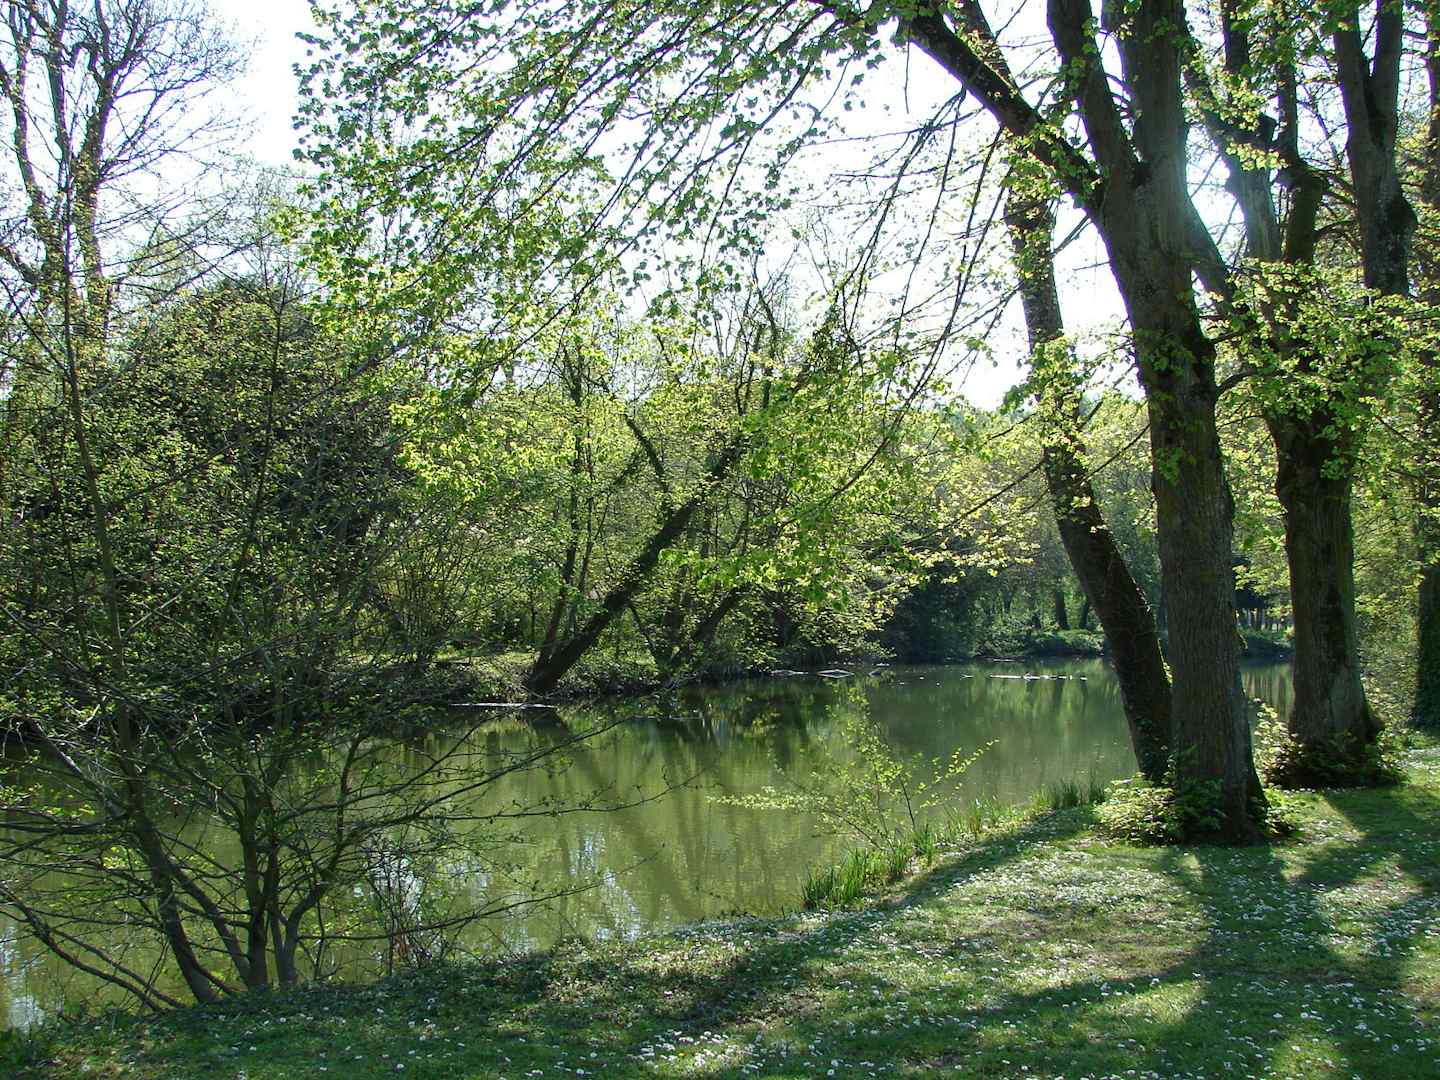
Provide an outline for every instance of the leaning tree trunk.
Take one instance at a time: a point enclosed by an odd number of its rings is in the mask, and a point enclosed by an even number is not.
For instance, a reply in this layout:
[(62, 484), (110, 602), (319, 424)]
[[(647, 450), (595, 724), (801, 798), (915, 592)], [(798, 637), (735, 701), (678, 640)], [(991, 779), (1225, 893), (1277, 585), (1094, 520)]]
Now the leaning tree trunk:
[(571, 370), (567, 375), (570, 380), (569, 397), (572, 406), (574, 426), (566, 519), (567, 542), (555, 596), (544, 636), (539, 647), (538, 664), (544, 665), (559, 643), (562, 627), (568, 614), (572, 620), (582, 592), (576, 588), (576, 573), (579, 560), (581, 531), (580, 514), (580, 490), (583, 484), (586, 446), (582, 380), (577, 372)]
[(738, 585), (731, 588), (714, 607), (699, 620), (691, 634), (676, 647), (670, 667), (665, 674), (668, 683), (688, 666), (704, 656), (712, 646), (722, 624), (744, 599), (747, 591), (747, 585)]
[[(1053, 214), (1048, 202), (1012, 191), (1007, 201), (1006, 218), (1020, 274), (1020, 290), (1031, 352), (1032, 382), (1037, 390), (1042, 425), (1042, 463), (1062, 543), (1090, 606), (1096, 611), (1111, 652), (1139, 771), (1154, 784), (1163, 780), (1168, 761), (1171, 717), (1171, 690), (1153, 614), (1145, 595), (1135, 581), (1102, 514), (1085, 461), (1085, 449), (1080, 438), (1080, 387), (1064, 331), (1052, 256)], [(1056, 590), (1057, 614), (1064, 611), (1062, 595)]]
[(743, 456), (747, 445), (744, 435), (737, 434), (711, 461), (695, 492), (685, 502), (669, 511), (642, 549), (622, 572), (618, 581), (601, 600), (597, 609), (575, 633), (561, 643), (549, 654), (537, 660), (526, 679), (526, 688), (533, 693), (544, 694), (553, 691), (565, 675), (596, 643), (648, 581), (664, 553), (682, 537), (693, 515), (712, 495), (714, 488)]

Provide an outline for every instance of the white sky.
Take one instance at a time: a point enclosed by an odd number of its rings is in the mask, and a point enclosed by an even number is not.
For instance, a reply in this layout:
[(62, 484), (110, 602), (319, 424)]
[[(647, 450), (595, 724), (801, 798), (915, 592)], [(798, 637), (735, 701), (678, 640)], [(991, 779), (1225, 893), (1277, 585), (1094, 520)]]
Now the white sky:
[(209, 0), (211, 8), (229, 25), (237, 42), (255, 42), (246, 73), (228, 92), (229, 100), (221, 102), (253, 127), (246, 148), (255, 159), (266, 166), (287, 167), (293, 165), (292, 150), (296, 142), (292, 123), (297, 104), (296, 81), (291, 66), (303, 59), (304, 45), (295, 38), (296, 33), (313, 30), (307, 0)]
[[(305, 46), (294, 35), (314, 29), (306, 0), (208, 0), (215, 13), (229, 25), (237, 42), (253, 43), (247, 73), (225, 93), (220, 105), (245, 120), (249, 130), (245, 151), (261, 165), (282, 169), (292, 169), (295, 134), (292, 124), (298, 100), (293, 65), (303, 61)], [(1121, 309), (1108, 271), (1091, 269), (1103, 261), (1104, 252), (1092, 230), (1062, 253), (1056, 264), (1070, 332), (1083, 334), (1089, 328), (1113, 326)], [(976, 404), (992, 407), (1021, 376), (1023, 335), (1017, 305), (995, 342), (997, 366), (979, 365), (966, 376), (959, 390)], [(935, 80), (953, 90), (953, 84), (916, 50), (911, 51), (908, 79)]]

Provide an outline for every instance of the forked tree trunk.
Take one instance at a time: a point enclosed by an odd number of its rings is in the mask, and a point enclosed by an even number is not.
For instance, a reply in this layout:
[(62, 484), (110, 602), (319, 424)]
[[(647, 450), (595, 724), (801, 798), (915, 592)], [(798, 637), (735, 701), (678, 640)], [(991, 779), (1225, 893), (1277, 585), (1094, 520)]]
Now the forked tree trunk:
[(598, 608), (578, 630), (547, 655), (538, 659), (526, 679), (526, 687), (531, 693), (544, 694), (553, 691), (564, 676), (595, 644), (648, 581), (664, 552), (682, 537), (693, 515), (711, 496), (715, 485), (724, 478), (743, 456), (746, 448), (746, 438), (737, 434), (711, 461), (695, 492), (683, 503), (668, 512), (645, 546), (624, 570), (617, 582), (601, 600)]
[[(1277, 781), (1293, 785), (1348, 783), (1367, 780), (1369, 752), (1379, 731), (1361, 680), (1353, 566), (1354, 550), (1351, 506), (1356, 434), (1344, 415), (1346, 390), (1320, 388), (1313, 399), (1267, 409), (1266, 420), (1277, 451), (1276, 493), (1285, 511), (1286, 547), (1295, 632), (1294, 704), (1287, 722), (1296, 747), (1282, 762)], [(1402, 191), (1396, 166), (1397, 99), (1403, 20), (1399, 6), (1377, 6), (1373, 66), (1364, 53), (1357, 7), (1353, 3), (1334, 31), (1336, 67), (1347, 123), (1346, 153), (1352, 176), (1366, 286), (1393, 296), (1408, 291), (1408, 248), (1415, 217)], [(1282, 230), (1269, 169), (1222, 148), (1263, 139), (1263, 131), (1250, 131), (1237, 140), (1221, 130), (1217, 141), (1229, 162), (1232, 187), (1239, 191), (1246, 220), (1248, 254), (1256, 260), (1308, 267), (1315, 262), (1317, 217), (1327, 184), (1300, 154), (1297, 78), (1293, 65), (1279, 66), (1281, 127), (1276, 145), (1288, 181), (1290, 209)], [(1227, 69), (1239, 79), (1249, 77), (1251, 52), (1249, 33), (1228, 9), (1223, 19)], [(1317, 370), (1305, 343), (1287, 341), (1283, 329), (1271, 343), (1303, 377)], [(1283, 299), (1272, 328), (1297, 324), (1297, 298)], [(1349, 370), (1341, 378), (1367, 381), (1364, 371)]]
[[(1282, 785), (1306, 787), (1351, 782), (1363, 776), (1370, 746), (1378, 734), (1361, 679), (1353, 565), (1352, 487), (1355, 464), (1355, 437), (1335, 411), (1334, 392), (1321, 388), (1278, 394), (1263, 413), (1277, 455), (1276, 493), (1285, 514), (1285, 542), (1294, 625), (1294, 693), (1287, 723), (1295, 747), (1279, 761), (1273, 779)], [(1315, 260), (1317, 219), (1327, 186), (1323, 176), (1300, 157), (1295, 125), (1299, 123), (1293, 70), (1282, 81), (1282, 114), (1287, 118), (1278, 140), (1289, 177), (1291, 207), (1283, 231), (1273, 198), (1270, 169), (1225, 148), (1243, 140), (1212, 119), (1245, 218), (1248, 255), (1257, 262), (1290, 267), (1311, 267)], [(1286, 359), (1278, 378), (1315, 377), (1317, 359), (1305, 341), (1293, 339), (1286, 328), (1302, 323), (1297, 292), (1278, 289), (1271, 304), (1253, 324), (1253, 333), (1265, 336), (1270, 350)], [(1239, 78), (1248, 70), (1249, 38), (1226, 22), (1227, 61)]]
[(1066, 81), (1065, 89), (1083, 124), (1093, 160), (1059, 136), (1021, 94), (976, 0), (955, 0), (941, 11), (922, 11), (906, 20), (906, 33), (967, 87), (1081, 205), (1101, 235), (1130, 320), (1137, 364), (1148, 406), (1162, 586), (1170, 614), (1171, 742), (1177, 795), (1194, 795), (1215, 813), (1190, 825), (1238, 843), (1257, 839), (1266, 807), (1253, 764), (1249, 712), (1241, 689), (1231, 550), (1233, 509), (1216, 428), (1215, 352), (1196, 310), (1193, 276), (1211, 284), (1224, 279), (1224, 264), (1188, 193), (1187, 122), (1180, 73), (1189, 56), (1184, 38), (1185, 10), (1180, 0), (1149, 0), (1103, 7), (1106, 15), (1123, 21), (1108, 39), (1119, 52), (1126, 95), (1123, 107), (1114, 94), (1089, 0), (1048, 0), (1047, 18)]
[[(1052, 256), (1053, 214), (1047, 202), (1012, 194), (1007, 201), (1006, 217), (1020, 275), (1020, 288), (1042, 421), (1042, 463), (1062, 543), (1090, 606), (1096, 611), (1114, 662), (1137, 765), (1145, 779), (1157, 783), (1163, 779), (1168, 760), (1171, 713), (1171, 691), (1153, 615), (1145, 595), (1135, 581), (1102, 514), (1085, 461), (1085, 449), (1080, 438), (1080, 386), (1064, 331)], [(1063, 596), (1056, 590), (1057, 614), (1063, 612)]]
[[(1380, 731), (1362, 686), (1353, 566), (1354, 552), (1351, 495), (1354, 471), (1353, 439), (1334, 399), (1287, 411), (1271, 410), (1266, 419), (1277, 449), (1277, 495), (1285, 509), (1286, 545), (1295, 632), (1294, 703), (1288, 724), (1296, 746), (1277, 779), (1288, 784), (1306, 786), (1367, 781), (1369, 752)], [(1334, 56), (1347, 124), (1346, 153), (1354, 189), (1365, 285), (1385, 295), (1408, 294), (1408, 254), (1416, 217), (1401, 187), (1397, 163), (1399, 67), (1403, 43), (1403, 15), (1399, 5), (1377, 5), (1372, 62), (1364, 52), (1357, 4), (1353, 4), (1334, 32)], [(1251, 256), (1309, 265), (1315, 256), (1315, 219), (1321, 186), (1309, 201), (1294, 197), (1283, 250), (1257, 250), (1252, 226)], [(1256, 191), (1255, 206), (1247, 206), (1247, 218), (1263, 212), (1270, 216), (1265, 228), (1275, 249), (1280, 235), (1266, 171), (1251, 169), (1242, 182)], [(1315, 176), (1298, 152), (1298, 109), (1289, 101), (1281, 154), (1291, 179)], [(1227, 20), (1227, 49), (1237, 54), (1234, 67), (1249, 56), (1248, 39)], [(1302, 355), (1298, 367), (1304, 373), (1309, 367)], [(1293, 74), (1286, 88), (1293, 93)]]

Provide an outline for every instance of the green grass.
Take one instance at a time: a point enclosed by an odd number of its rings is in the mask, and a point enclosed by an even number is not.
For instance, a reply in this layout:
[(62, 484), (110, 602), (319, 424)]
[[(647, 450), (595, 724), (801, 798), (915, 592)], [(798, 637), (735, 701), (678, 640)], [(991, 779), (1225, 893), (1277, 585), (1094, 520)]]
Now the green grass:
[(1301, 833), (1289, 843), (1253, 848), (1135, 848), (1100, 837), (1089, 806), (1003, 823), (975, 840), (940, 845), (934, 865), (902, 879), (858, 910), (709, 924), (637, 943), (581, 946), (507, 963), (439, 968), (365, 989), (321, 988), (246, 999), (142, 1022), (112, 1017), (54, 1025), (35, 1037), (0, 1043), (0, 1077), (295, 1078), (700, 1077), (916, 1077), (936, 1074), (993, 1077), (1352, 1077), (1404, 1080), (1436, 1075), (1440, 1028), (1440, 747), (1410, 753), (1407, 784), (1392, 789), (1301, 794), (1294, 802)]
[(1017, 818), (1016, 808), (1001, 801), (992, 794), (974, 798), (951, 812), (945, 824), (946, 833), (957, 838), (967, 837), (973, 840), (978, 839), (999, 825)]
[(1046, 785), (1030, 802), (1016, 806), (1003, 803), (992, 796), (979, 796), (952, 813), (941, 826), (924, 821), (907, 836), (896, 837), (888, 846), (848, 852), (839, 863), (810, 873), (802, 886), (800, 900), (803, 911), (853, 909), (867, 897), (896, 882), (917, 866), (929, 868), (943, 850), (953, 849), (967, 840), (976, 840), (1004, 825), (1013, 825), (1036, 815), (1098, 804), (1105, 798), (1106, 786), (1092, 775), (1083, 781), (1073, 780)]
[(1057, 782), (1046, 786), (1037, 798), (1039, 808), (1050, 811), (1058, 811), (1094, 805), (1103, 801), (1106, 794), (1106, 785), (1092, 774), (1081, 780), (1075, 779)]

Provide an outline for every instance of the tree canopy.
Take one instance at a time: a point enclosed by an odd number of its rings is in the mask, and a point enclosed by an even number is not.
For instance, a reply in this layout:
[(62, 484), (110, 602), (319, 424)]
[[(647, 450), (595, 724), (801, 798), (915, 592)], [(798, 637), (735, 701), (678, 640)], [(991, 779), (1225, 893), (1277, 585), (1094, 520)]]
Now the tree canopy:
[[(984, 3), (746, 3), (613, 0), (591, 8), (545, 0), (318, 0), (300, 77), (302, 182), (227, 201), (193, 197), (195, 163), (226, 127), (205, 97), (235, 72), (240, 53), (189, 0), (16, 1), (0, 29), (0, 92), (6, 96), (0, 331), (0, 724), (41, 757), (64, 810), (6, 785), (0, 901), (57, 953), (158, 1007), (176, 999), (87, 937), (103, 895), (158, 937), (192, 998), (296, 981), (337, 924), (361, 941), (355, 896), (379, 897), (410, 859), (484, 860), (479, 832), (554, 806), (512, 806), (460, 822), (450, 796), (563, 758), (581, 731), (477, 767), (454, 740), (427, 744), (419, 771), (397, 767), (381, 735), (438, 723), (426, 708), (492, 691), (518, 702), (872, 658), (941, 660), (1038, 648), (1106, 650), (1116, 670), (1140, 772), (1185, 816), (1182, 833), (1243, 842), (1268, 836), (1266, 783), (1377, 783), (1381, 722), (1440, 709), (1440, 540), (1436, 477), (1435, 218), (1440, 202), (1440, 41), (1429, 5), (1271, 0)], [(1294, 647), (1294, 696), (1277, 749), (1258, 765), (1240, 668), (1244, 640)], [(197, 806), (240, 854), (227, 863), (195, 852), (168, 810)], [(975, 366), (1019, 359), (1026, 379), (989, 406), (964, 397)], [(508, 897), (463, 911), (399, 906), (418, 934), (496, 910)], [(1076, 236), (1100, 253), (1103, 290), (1077, 267)]]

